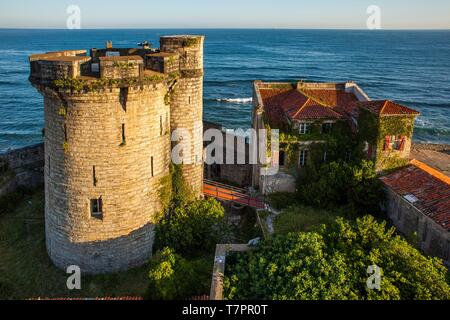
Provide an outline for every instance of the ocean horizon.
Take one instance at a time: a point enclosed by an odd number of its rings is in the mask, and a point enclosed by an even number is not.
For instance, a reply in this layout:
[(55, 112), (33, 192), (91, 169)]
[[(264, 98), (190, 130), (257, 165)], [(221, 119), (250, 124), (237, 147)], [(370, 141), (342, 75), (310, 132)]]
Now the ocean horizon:
[(187, 33), (205, 34), (206, 38), (205, 48), (204, 120), (218, 123), (228, 128), (251, 128), (252, 92), (253, 80), (276, 81), (290, 81), (301, 80), (327, 82), (341, 82), (353, 80), (373, 99), (390, 99), (422, 112), (416, 123), (414, 138), (415, 142), (440, 143), (450, 144), (450, 30), (379, 30), (375, 31), (350, 29), (175, 29), (88, 29), (74, 30), (52, 29), (0, 29), (0, 148), (0, 152), (41, 142), (43, 123), (43, 99), (28, 81), (29, 71), (28, 55), (56, 50), (102, 48), (109, 39), (115, 47), (136, 47), (138, 43), (147, 40), (158, 48), (160, 35)]

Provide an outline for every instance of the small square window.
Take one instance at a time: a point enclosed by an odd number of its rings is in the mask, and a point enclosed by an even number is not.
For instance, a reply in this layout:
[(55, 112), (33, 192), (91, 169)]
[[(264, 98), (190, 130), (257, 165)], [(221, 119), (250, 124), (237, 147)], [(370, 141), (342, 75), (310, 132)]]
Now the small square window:
[(332, 131), (333, 124), (328, 122), (327, 123), (323, 123), (322, 126), (322, 133), (325, 134), (330, 134)]
[(306, 122), (301, 122), (303, 123), (300, 123), (299, 129), (299, 133), (302, 134), (306, 134), (310, 133), (310, 130), (311, 124)]
[(102, 199), (100, 198), (96, 199), (91, 199), (90, 201), (91, 217), (102, 219), (103, 217), (102, 203)]

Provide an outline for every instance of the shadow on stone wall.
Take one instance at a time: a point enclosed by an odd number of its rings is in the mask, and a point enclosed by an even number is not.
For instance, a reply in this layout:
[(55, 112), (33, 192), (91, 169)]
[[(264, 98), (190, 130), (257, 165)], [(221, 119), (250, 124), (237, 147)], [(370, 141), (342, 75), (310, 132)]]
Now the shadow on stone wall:
[(68, 266), (75, 265), (80, 267), (82, 274), (98, 274), (118, 272), (141, 266), (149, 261), (152, 255), (152, 249), (154, 238), (154, 224), (147, 224), (142, 227), (126, 235), (117, 238), (100, 241), (95, 241), (79, 243), (73, 242), (57, 233), (52, 233), (49, 238), (47, 234), (47, 250), (49, 255), (55, 266), (65, 271)]

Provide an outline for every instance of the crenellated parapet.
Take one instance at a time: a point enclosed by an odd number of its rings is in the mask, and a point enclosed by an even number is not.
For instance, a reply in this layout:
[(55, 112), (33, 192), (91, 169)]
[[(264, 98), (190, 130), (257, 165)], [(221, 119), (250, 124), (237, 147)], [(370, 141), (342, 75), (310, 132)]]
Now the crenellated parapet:
[(45, 53), (30, 56), (30, 81), (40, 90), (48, 88), (77, 91), (94, 91), (107, 88), (139, 86), (157, 83), (169, 82), (180, 76), (180, 67), (185, 64), (185, 59), (180, 59), (180, 52), (166, 52), (152, 48), (114, 48), (110, 47), (105, 49), (98, 49), (94, 48), (90, 50), (90, 56), (86, 56), (86, 50), (71, 50)]
[(113, 79), (140, 78), (144, 76), (144, 67), (143, 58), (139, 56), (133, 55), (135, 56), (121, 56), (103, 57), (99, 58), (99, 68), (100, 78), (107, 79)]
[(156, 53), (145, 55), (145, 67), (148, 69), (167, 74), (179, 73), (180, 67), (179, 56), (177, 53), (161, 52)]
[(75, 78), (79, 77), (89, 69), (91, 57), (86, 56), (86, 50), (75, 50), (71, 51), (50, 52), (45, 54), (31, 55), (29, 59), (31, 68), (30, 73), (30, 80), (33, 82), (40, 82), (44, 84), (51, 84), (52, 81), (67, 78)]
[(180, 72), (191, 72), (195, 70), (203, 72), (203, 54), (204, 36), (177, 35), (175, 36), (165, 36), (161, 37), (160, 41), (161, 51), (166, 52), (176, 53), (179, 55), (180, 63)]

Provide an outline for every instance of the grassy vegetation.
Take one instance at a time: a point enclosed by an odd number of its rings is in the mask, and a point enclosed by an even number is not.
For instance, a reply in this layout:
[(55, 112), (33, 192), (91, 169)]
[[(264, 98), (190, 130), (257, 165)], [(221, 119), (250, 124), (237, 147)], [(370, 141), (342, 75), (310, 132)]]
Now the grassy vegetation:
[(15, 203), (15, 209), (0, 215), (0, 299), (21, 299), (43, 297), (94, 297), (139, 296), (144, 294), (148, 284), (147, 275), (149, 269), (148, 265), (123, 273), (109, 275), (89, 276), (82, 277), (82, 290), (69, 291), (66, 286), (67, 274), (53, 266), (46, 252), (44, 230), (44, 194), (41, 189), (33, 193), (25, 195), (21, 203)]
[(258, 224), (257, 219), (257, 214), (255, 210), (247, 207), (243, 209), (242, 215), (242, 219), (238, 227), (234, 227), (232, 231), (234, 235), (232, 241), (235, 243), (246, 243), (250, 240), (263, 236), (261, 229)]
[(318, 209), (300, 205), (296, 205), (283, 210), (281, 214), (276, 217), (274, 221), (274, 228), (275, 234), (286, 234), (292, 232), (302, 232), (319, 231), (322, 224), (329, 225), (333, 224), (337, 217), (342, 215), (337, 211), (330, 211)]
[[(143, 266), (126, 272), (106, 275), (88, 276), (82, 276), (81, 283), (82, 289), (70, 291), (66, 286), (67, 276), (65, 272), (54, 267), (46, 252), (45, 239), (44, 212), (44, 190), (36, 190), (24, 194), (16, 201), (9, 206), (10, 210), (5, 210), (0, 216), (0, 299), (59, 298), (86, 298), (136, 296), (144, 296), (148, 288), (149, 278), (150, 262)], [(189, 268), (194, 270), (196, 284), (191, 296), (209, 294), (214, 257), (214, 251), (187, 260)], [(251, 218), (242, 231), (242, 235), (253, 235), (253, 224)], [(9, 194), (5, 199), (13, 199)], [(192, 297), (187, 295), (186, 299)]]

